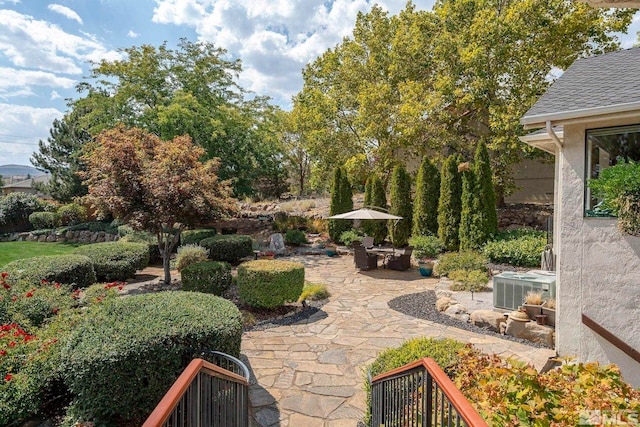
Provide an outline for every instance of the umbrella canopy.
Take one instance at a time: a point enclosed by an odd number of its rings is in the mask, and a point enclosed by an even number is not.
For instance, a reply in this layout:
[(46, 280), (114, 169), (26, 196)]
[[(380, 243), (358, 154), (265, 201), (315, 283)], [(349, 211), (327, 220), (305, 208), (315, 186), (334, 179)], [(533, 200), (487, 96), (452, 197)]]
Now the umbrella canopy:
[(394, 219), (398, 220), (403, 218), (402, 217), (370, 209), (362, 209), (356, 210), (345, 213), (334, 215), (327, 218), (330, 219), (337, 219), (370, 220), (381, 220)]

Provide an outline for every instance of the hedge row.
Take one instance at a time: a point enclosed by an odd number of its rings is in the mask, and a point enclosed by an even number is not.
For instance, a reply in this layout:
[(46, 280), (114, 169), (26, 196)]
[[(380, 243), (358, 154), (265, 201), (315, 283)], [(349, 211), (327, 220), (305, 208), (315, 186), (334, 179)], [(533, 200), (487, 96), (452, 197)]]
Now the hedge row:
[(263, 307), (267, 308), (280, 306), (286, 302), (297, 301), (301, 294), (304, 286), (304, 264), (294, 262), (267, 260), (257, 260), (243, 263), (238, 268), (238, 275), (237, 280), (240, 300), (244, 303), (256, 307)]
[(136, 271), (144, 268), (148, 265), (149, 259), (149, 249), (147, 244), (121, 242), (108, 242), (85, 245), (77, 248), (74, 252), (83, 254), (89, 257), (94, 267), (97, 280), (106, 281), (122, 281), (134, 276)]
[(27, 286), (40, 286), (42, 280), (70, 285), (74, 288), (81, 288), (86, 287), (96, 282), (96, 275), (92, 259), (84, 255), (77, 254), (75, 255), (64, 255), (42, 256), (17, 260), (5, 265), (2, 270), (8, 274), (7, 280), (14, 285), (21, 282)]
[(181, 233), (181, 245), (194, 244), (199, 244), (203, 240), (210, 237), (216, 236), (216, 228), (210, 228), (208, 229), (202, 229), (186, 230)]
[(213, 261), (207, 261), (203, 262), (199, 262), (189, 265), (181, 270), (181, 275), (182, 289), (186, 291), (193, 291), (212, 294), (216, 295), (220, 295), (230, 287), (232, 283), (231, 267), (228, 263)]
[(200, 241), (200, 245), (206, 248), (209, 252), (209, 258), (215, 261), (224, 261), (232, 264), (236, 263), (243, 258), (253, 254), (253, 244), (250, 236), (242, 235), (219, 235), (207, 238)]

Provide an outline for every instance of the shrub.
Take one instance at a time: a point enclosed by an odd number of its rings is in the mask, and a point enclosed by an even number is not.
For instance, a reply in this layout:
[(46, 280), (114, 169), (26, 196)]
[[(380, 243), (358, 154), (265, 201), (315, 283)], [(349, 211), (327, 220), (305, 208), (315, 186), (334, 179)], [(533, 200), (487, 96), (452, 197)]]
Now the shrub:
[(342, 233), (340, 236), (340, 240), (344, 245), (348, 246), (352, 246), (352, 245), (354, 241), (358, 241), (362, 239), (362, 235), (358, 230), (352, 229)]
[(389, 220), (389, 233), (392, 241), (395, 247), (402, 247), (407, 245), (412, 226), (412, 208), (411, 185), (411, 178), (403, 166), (398, 166), (393, 170), (390, 192), (390, 213), (402, 217), (402, 220)]
[(434, 164), (425, 156), (421, 164), (416, 180), (416, 190), (413, 214), (413, 218), (412, 235), (419, 236), (435, 235), (438, 231), (437, 213), (440, 194), (440, 173)]
[(33, 212), (29, 217), (29, 221), (34, 229), (48, 229), (56, 227), (59, 219), (57, 214), (53, 212)]
[(242, 329), (240, 313), (233, 303), (212, 295), (177, 291), (118, 298), (109, 304), (99, 304), (91, 306), (85, 311), (84, 320), (74, 331), (65, 349), (62, 365), (66, 383), (75, 397), (73, 404), (76, 415), (97, 424), (115, 425), (117, 419), (131, 421), (140, 426), (196, 353), (206, 349), (221, 351), (235, 356), (239, 355)]
[(85, 289), (82, 293), (79, 302), (80, 305), (84, 307), (94, 304), (103, 304), (111, 302), (119, 297), (119, 291), (123, 289), (125, 282), (119, 282), (106, 283), (97, 283)]
[(480, 221), (479, 226), (480, 231), (479, 242), (483, 244), (498, 232), (498, 222), (496, 206), (496, 196), (493, 183), (493, 175), (488, 151), (485, 143), (481, 140), (478, 144), (475, 154), (474, 161), (474, 170), (476, 181), (476, 185), (478, 209)]
[[(15, 284), (22, 281), (27, 287), (40, 286), (42, 280), (70, 285), (74, 288), (81, 288), (86, 287), (92, 284), (96, 281), (96, 275), (92, 261), (87, 256), (79, 255), (64, 255), (42, 256), (16, 260), (4, 266), (3, 270), (8, 273), (7, 279), (10, 283)], [(86, 246), (77, 248), (81, 250)]]
[(46, 210), (47, 204), (35, 195), (19, 192), (14, 192), (0, 198), (0, 231), (4, 232), (21, 231), (25, 231), (30, 229), (31, 225), (29, 221), (29, 217), (32, 213)]
[(485, 238), (484, 234), (480, 228), (480, 223), (479, 202), (477, 192), (476, 177), (473, 170), (468, 167), (468, 162), (460, 166), (462, 183), (461, 206), (459, 232), (459, 250), (478, 250), (487, 240), (480, 241)]
[(87, 209), (83, 206), (75, 203), (71, 203), (62, 206), (58, 209), (58, 213), (60, 220), (61, 225), (74, 225), (82, 223), (87, 221)]
[(441, 253), (443, 249), (443, 245), (441, 241), (438, 237), (431, 235), (427, 236), (414, 236), (409, 239), (409, 243), (413, 248), (413, 256), (417, 259), (431, 258), (435, 258)]
[(329, 297), (330, 295), (326, 285), (322, 284), (314, 284), (305, 282), (302, 293), (298, 299), (299, 303), (304, 300), (309, 301), (313, 301), (325, 299)]
[(290, 301), (297, 301), (301, 294), (304, 286), (304, 265), (300, 263), (281, 261), (260, 260), (245, 262), (239, 266), (237, 280), (240, 299), (243, 303), (256, 307), (263, 307), (267, 308), (276, 307)]
[[(385, 220), (369, 220), (367, 221), (363, 221), (363, 230), (365, 230), (367, 235), (374, 237), (374, 244), (382, 244), (388, 235), (388, 222)], [(372, 178), (371, 191), (372, 191), (371, 202), (370, 201), (371, 206), (378, 207), (383, 209), (387, 208), (386, 192), (384, 184), (375, 174)]]
[(21, 290), (7, 292), (2, 303), (5, 304), (6, 315), (10, 323), (17, 323), (26, 328), (40, 327), (44, 321), (52, 317), (60, 311), (68, 309), (77, 305), (73, 294), (68, 287), (56, 283), (51, 285), (47, 282), (38, 287), (29, 288), (26, 290)]
[(117, 226), (117, 232), (118, 236), (123, 237), (127, 235), (133, 234), (136, 232), (135, 231), (131, 226), (124, 224), (122, 225)]
[(217, 232), (215, 228), (208, 228), (206, 229), (202, 229), (186, 230), (181, 233), (181, 245), (195, 244), (199, 244), (203, 239), (215, 236)]
[(438, 235), (442, 241), (446, 249), (452, 251), (458, 250), (459, 246), (459, 230), (462, 206), (461, 202), (462, 186), (461, 176), (458, 170), (459, 157), (456, 155), (451, 155), (445, 161), (442, 167), (441, 178), (440, 196), (438, 208)]
[[(353, 210), (352, 190), (346, 174), (342, 168), (335, 168), (333, 179), (331, 186), (331, 195), (329, 211), (329, 216), (348, 212)], [(341, 234), (351, 228), (352, 224), (352, 220), (334, 219), (329, 219), (328, 224), (329, 235), (332, 241), (338, 242)]]
[(479, 270), (455, 270), (450, 272), (448, 276), (454, 282), (450, 288), (454, 291), (468, 291), (477, 292), (486, 289), (489, 278), (486, 272)]
[(541, 262), (541, 257), (546, 245), (546, 239), (543, 232), (537, 232), (537, 235), (532, 233), (509, 240), (499, 240), (487, 243), (482, 251), (492, 262), (499, 263), (504, 263), (517, 266), (539, 266)]
[(518, 239), (524, 237), (530, 237), (545, 238), (547, 234), (543, 231), (540, 231), (532, 229), (524, 228), (519, 228), (501, 232), (496, 235), (495, 240), (497, 241)]
[(230, 287), (232, 283), (231, 266), (225, 262), (209, 261), (193, 263), (181, 271), (182, 289), (186, 291), (193, 291), (217, 295), (221, 295)]
[(160, 250), (157, 243), (157, 237), (149, 232), (138, 232), (134, 231), (133, 233), (127, 234), (120, 238), (118, 242), (127, 243), (142, 243), (147, 245), (149, 252), (149, 263), (153, 263), (161, 259)]
[(183, 246), (178, 247), (177, 251), (176, 264), (176, 269), (180, 271), (181, 270), (190, 265), (199, 262), (206, 261), (208, 257), (208, 253), (207, 249), (203, 247), (196, 244), (188, 244)]
[(105, 242), (81, 246), (74, 251), (77, 253), (81, 253), (90, 258), (94, 266), (97, 280), (106, 281), (124, 280), (134, 276), (136, 271), (144, 268), (148, 265), (149, 257), (149, 251), (147, 245), (139, 243), (117, 242)]
[(286, 231), (284, 239), (287, 244), (298, 245), (302, 244), (307, 243), (307, 240), (304, 232), (300, 230), (293, 230), (291, 229)]
[(118, 226), (111, 224), (113, 223), (98, 221), (92, 221), (68, 226), (61, 229), (61, 231), (81, 231), (85, 230), (93, 232), (103, 232), (114, 235), (118, 234)]
[(487, 271), (486, 265), (488, 261), (482, 254), (470, 251), (464, 252), (454, 252), (445, 254), (440, 257), (434, 268), (434, 273), (439, 276), (446, 276), (450, 273), (456, 270), (464, 270), (469, 271), (474, 270)]
[(232, 263), (236, 263), (242, 258), (249, 256), (253, 254), (253, 247), (251, 238), (249, 236), (241, 235), (220, 235), (204, 239), (199, 243), (209, 251), (209, 257), (215, 261), (222, 261)]

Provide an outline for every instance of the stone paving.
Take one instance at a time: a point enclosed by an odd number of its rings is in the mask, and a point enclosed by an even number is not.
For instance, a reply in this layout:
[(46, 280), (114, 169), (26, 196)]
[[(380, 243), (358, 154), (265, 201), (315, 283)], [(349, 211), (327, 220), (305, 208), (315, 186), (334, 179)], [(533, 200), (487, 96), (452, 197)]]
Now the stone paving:
[(252, 372), (252, 382), (249, 393), (252, 417), (251, 426), (314, 427), (355, 427), (365, 414), (366, 397), (363, 387), (364, 376), (363, 367), (373, 361), (381, 350), (398, 346), (407, 339), (421, 336), (451, 338), (471, 343), (486, 352), (514, 358), (530, 363), (540, 369), (555, 352), (551, 350), (532, 347), (490, 336), (470, 332), (407, 316), (388, 308), (387, 302), (400, 295), (420, 292), (436, 288), (437, 279), (422, 278), (415, 269), (405, 272), (381, 270), (358, 272), (350, 255), (331, 258), (322, 256), (300, 256), (289, 259), (305, 263), (306, 278), (310, 283), (327, 283), (331, 296), (328, 303), (315, 315), (298, 324), (244, 333), (242, 343), (242, 355)]

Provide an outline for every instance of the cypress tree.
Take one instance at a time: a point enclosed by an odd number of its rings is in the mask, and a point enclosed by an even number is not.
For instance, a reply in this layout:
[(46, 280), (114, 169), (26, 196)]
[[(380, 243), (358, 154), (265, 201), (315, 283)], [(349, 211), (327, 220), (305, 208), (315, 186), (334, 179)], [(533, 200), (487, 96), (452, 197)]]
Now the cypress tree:
[[(379, 207), (386, 210), (387, 206), (387, 203), (385, 187), (383, 183), (375, 174), (372, 179), (372, 191), (371, 206)], [(388, 235), (387, 220), (370, 220), (372, 221), (364, 221), (372, 227), (370, 236), (374, 237), (374, 244), (382, 244)]]
[[(374, 205), (372, 203), (373, 195), (373, 177), (368, 177), (365, 183), (364, 202), (364, 207), (369, 208)], [(372, 221), (362, 221), (362, 229), (367, 236), (373, 236), (373, 226)]]
[(489, 154), (485, 143), (481, 141), (476, 150), (474, 161), (474, 170), (476, 178), (476, 183), (478, 203), (478, 211), (481, 217), (480, 231), (484, 234), (480, 239), (481, 244), (485, 243), (498, 232), (498, 222), (496, 206), (496, 196), (493, 184)]
[[(353, 207), (351, 189), (346, 175), (341, 168), (336, 168), (334, 172), (331, 188), (331, 195), (329, 211), (330, 216), (350, 211)], [(343, 220), (329, 219), (328, 228), (330, 237), (333, 242), (338, 242), (341, 234), (351, 228), (351, 220)]]
[(478, 202), (476, 180), (473, 169), (469, 168), (468, 162), (463, 166), (462, 175), (462, 184), (461, 207), (459, 234), (460, 250), (471, 250), (480, 248), (483, 234), (479, 228), (481, 221), (481, 215), (478, 211)]
[(392, 241), (395, 247), (402, 247), (407, 245), (410, 236), (412, 223), (411, 179), (404, 167), (399, 165), (394, 170), (392, 175), (390, 201), (390, 213), (404, 218), (400, 220), (389, 220), (390, 233)]
[(416, 181), (416, 190), (413, 213), (413, 221), (412, 236), (418, 236), (437, 235), (438, 229), (438, 206), (440, 195), (440, 173), (433, 163), (425, 156), (419, 169)]
[(461, 214), (461, 199), (462, 185), (461, 176), (458, 170), (459, 157), (456, 155), (451, 155), (445, 161), (442, 167), (441, 178), (440, 197), (438, 209), (438, 235), (442, 241), (446, 249), (450, 251), (456, 251), (459, 247), (459, 230)]

